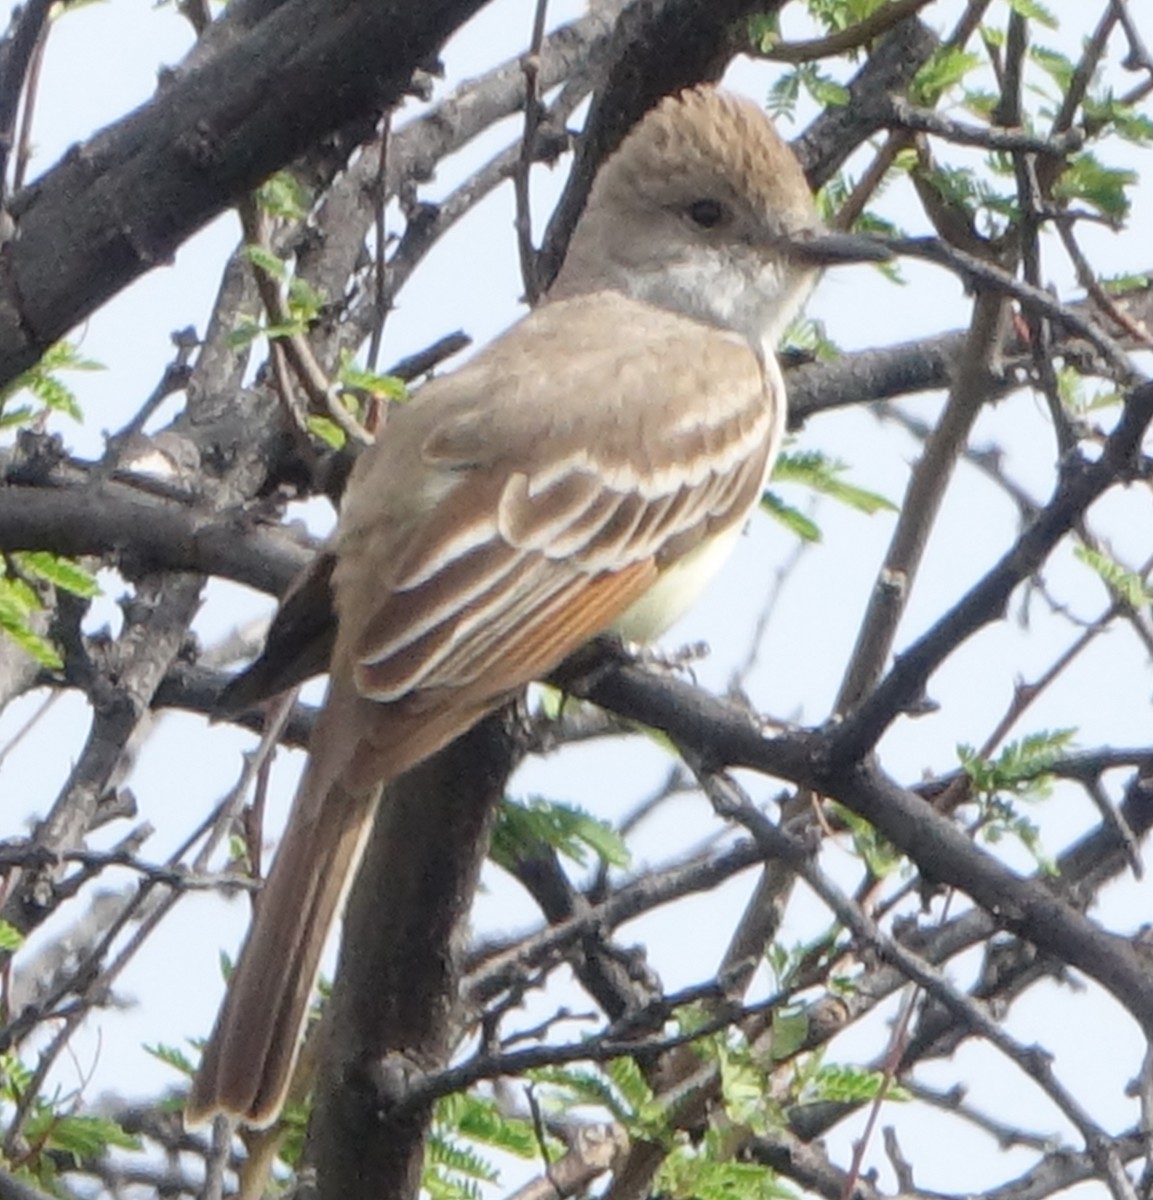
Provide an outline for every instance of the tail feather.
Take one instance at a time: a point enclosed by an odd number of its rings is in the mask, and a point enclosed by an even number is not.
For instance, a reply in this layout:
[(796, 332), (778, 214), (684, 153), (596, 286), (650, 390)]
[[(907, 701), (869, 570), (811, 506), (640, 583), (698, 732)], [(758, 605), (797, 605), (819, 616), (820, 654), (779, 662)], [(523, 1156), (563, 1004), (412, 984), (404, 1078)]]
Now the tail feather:
[(223, 1111), (259, 1128), (275, 1120), (288, 1091), (322, 951), (360, 857), (375, 807), (375, 794), (348, 794), (338, 783), (328, 788), (323, 805), (297, 805), (324, 817), (319, 820), (291, 820), (259, 900), (256, 918), (233, 974), (214, 1031), (206, 1045), (185, 1113), (190, 1123), (202, 1122)]
[(275, 1121), (288, 1091), (323, 949), (357, 868), (384, 784), (442, 747), (500, 703), (501, 696), (453, 694), (450, 703), (384, 705), (358, 696), (345, 671), (335, 670), (311, 740), (309, 762), (299, 786), (285, 834), (258, 899), (255, 917), (191, 1088), (185, 1114), (188, 1125), (203, 1123), (221, 1111), (259, 1128)]

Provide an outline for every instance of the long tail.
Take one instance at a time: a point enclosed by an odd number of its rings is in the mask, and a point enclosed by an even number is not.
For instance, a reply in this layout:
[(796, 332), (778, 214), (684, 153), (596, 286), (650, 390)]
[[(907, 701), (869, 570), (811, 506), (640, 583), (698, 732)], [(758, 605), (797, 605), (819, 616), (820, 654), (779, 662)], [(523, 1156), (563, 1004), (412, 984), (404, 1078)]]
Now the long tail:
[(343, 670), (334, 669), (327, 698), (312, 735), (308, 764), (297, 792), (289, 822), (270, 873), (260, 893), (254, 921), (231, 978), (224, 1001), (191, 1088), (185, 1114), (188, 1125), (199, 1124), (221, 1111), (258, 1128), (275, 1121), (288, 1091), (322, 951), (356, 869), (373, 820), (382, 785), (442, 747), (497, 705), (503, 697), (463, 693), (448, 704), (407, 708), (362, 699)]
[(322, 951), (360, 857), (372, 820), (379, 789), (352, 794), (342, 783), (326, 780), (313, 759), (302, 779), (289, 824), (259, 898), (254, 922), (231, 978), (214, 1030), (205, 1048), (186, 1108), (186, 1121), (199, 1124), (222, 1111), (256, 1127), (270, 1124), (278, 1114), (288, 1091)]

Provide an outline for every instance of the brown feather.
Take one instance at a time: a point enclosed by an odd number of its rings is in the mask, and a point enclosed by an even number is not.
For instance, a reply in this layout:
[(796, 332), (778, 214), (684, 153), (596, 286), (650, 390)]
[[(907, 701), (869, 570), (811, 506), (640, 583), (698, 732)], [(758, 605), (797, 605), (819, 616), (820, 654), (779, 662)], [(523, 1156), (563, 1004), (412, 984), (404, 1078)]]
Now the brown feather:
[(271, 871), (258, 896), (252, 930), (232, 974), (213, 1035), (207, 1043), (187, 1102), (186, 1119), (195, 1124), (222, 1110), (258, 1127), (274, 1119), (283, 1105), (326, 938), (354, 872), (374, 812), (379, 782), (356, 792), (331, 779), (331, 753), (321, 753), (321, 747), (339, 748), (346, 704), (332, 694), (314, 731), (313, 752)]

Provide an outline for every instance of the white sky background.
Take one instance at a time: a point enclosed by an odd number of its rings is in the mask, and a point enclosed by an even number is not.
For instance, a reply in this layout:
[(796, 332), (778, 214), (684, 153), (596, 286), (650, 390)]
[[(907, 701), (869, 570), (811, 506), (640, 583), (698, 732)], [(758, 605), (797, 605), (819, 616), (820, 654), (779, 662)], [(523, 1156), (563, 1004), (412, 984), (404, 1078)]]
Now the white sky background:
[[(184, 901), (123, 978), (119, 990), (138, 1004), (86, 1030), (54, 1076), (65, 1091), (82, 1084), (90, 1101), (105, 1087), (145, 1096), (173, 1078), (139, 1047), (206, 1034), (219, 999), (217, 950), (235, 951), (246, 917), (243, 904), (198, 897)], [(890, 516), (867, 517), (825, 504), (817, 512), (825, 541), (803, 555), (780, 597), (747, 688), (758, 707), (777, 716), (815, 723), (828, 711), (893, 524)], [(171, 356), (169, 331), (191, 324), (203, 329), (238, 223), (227, 215), (183, 246), (174, 265), (148, 274), (79, 330), (82, 351), (108, 369), (75, 379), (88, 423), (56, 425), (77, 454), (98, 455), (102, 432), (123, 425), (151, 391)], [(172, 7), (154, 8), (143, 0), (107, 0), (70, 13), (52, 34), (38, 101), (33, 178), (72, 145), (152, 95), (157, 67), (180, 59), (191, 35)], [(1034, 679), (1077, 634), (1035, 600), (1026, 637), (1013, 619), (974, 638), (930, 683), (941, 715), (900, 723), (883, 744), (885, 764), (901, 780), (954, 767), (956, 743), (980, 744), (1008, 704), (1016, 678)], [(517, 317), (520, 291), (509, 188), (503, 189), (460, 224), (417, 273), (388, 322), (381, 362), (386, 365), (459, 326), (482, 344)], [(1059, 1076), (1107, 1128), (1124, 1128), (1138, 1116), (1123, 1087), (1137, 1071), (1143, 1047), (1133, 1022), (1108, 998), (1085, 999), (1045, 985), (1016, 1006), (1008, 1024), (1016, 1036), (1057, 1048)], [(250, 736), (177, 713), (160, 719), (130, 781), (144, 818), (158, 828), (144, 855), (159, 862), (234, 781)], [(809, 309), (845, 349), (884, 344), (960, 327), (970, 306), (951, 276), (910, 262), (901, 289), (866, 267), (827, 276)], [(1018, 733), (1078, 723), (1080, 746), (1149, 744), (1150, 666), (1133, 635), (1118, 627), (1037, 703)], [(907, 645), (999, 557), (1016, 532), (1016, 513), (996, 488), (962, 465), (937, 526), (898, 641)], [(721, 689), (744, 656), (760, 604), (796, 542), (767, 519), (757, 517), (723, 578), (666, 643), (709, 640), (714, 654), (696, 673), (704, 684)], [(574, 750), (521, 771), (512, 790), (574, 800), (612, 820), (662, 781), (670, 763), (660, 752), (635, 740), (621, 747)], [(650, 960), (670, 989), (709, 977), (755, 879), (752, 872), (719, 892), (634, 924), (621, 936), (648, 944)], [(922, 1187), (974, 1191), (1025, 1167), (1026, 1155), (1012, 1168), (989, 1140), (912, 1105), (889, 1109)], [(51, 804), (88, 727), (84, 702), (68, 695), (3, 764), (4, 831), (11, 835)], [(914, 441), (860, 411), (812, 420), (798, 440), (850, 462), (853, 481), (900, 500)], [(1019, 1073), (983, 1047), (967, 1047), (956, 1061), (920, 1069), (919, 1078), (944, 1084), (967, 1077), (973, 1102), (1044, 1132), (1064, 1130), (1062, 1120)], [(1005, 445), (1007, 471), (1041, 500), (1052, 488), (1053, 441), (1041, 399), (1021, 392), (982, 415), (973, 443)], [(445, 53), (446, 89), (523, 49), (531, 22), (531, 0), (497, 0), (456, 38)], [(705, 801), (691, 796), (667, 806), (637, 839), (637, 866), (676, 857), (718, 827)], [(1113, 496), (1093, 513), (1120, 560), (1136, 564), (1150, 552), (1153, 518), (1147, 492)], [(1107, 274), (1153, 266), (1148, 183), (1133, 210), (1137, 231), (1120, 236), (1081, 227), (1090, 261)], [(517, 930), (534, 919), (520, 888), (490, 869), (477, 912), (478, 930)], [(1082, 618), (1097, 617), (1108, 598), (1087, 571), (1062, 550), (1046, 570), (1046, 579)], [(1038, 814), (1052, 855), (1098, 821), (1083, 794), (1069, 789)], [(269, 604), (233, 586), (215, 586), (197, 628), (210, 641)], [(1150, 887), (1127, 880), (1108, 888), (1095, 915), (1126, 932), (1148, 919)], [(515, 121), (450, 160), (426, 194), (435, 200), (517, 133)], [(1036, 38), (1075, 55), (1082, 26), (1100, 7), (1059, 0), (1049, 5), (1071, 28)], [(877, 1017), (835, 1044), (830, 1061), (878, 1052), (885, 1033)], [(538, 232), (563, 181), (563, 167), (534, 174)], [(773, 71), (743, 62), (730, 73), (732, 86), (763, 100)], [(881, 209), (921, 233), (916, 202), (901, 184), (887, 195)], [(1063, 296), (1077, 294), (1072, 274), (1054, 239), (1046, 241), (1046, 269)], [(809, 937), (825, 920), (817, 906), (796, 905), (785, 941)], [(301, 756), (284, 755), (275, 769), (275, 795), (287, 805)], [(30, 696), (0, 717), (0, 748), (40, 701)], [(583, 996), (550, 996), (531, 1005), (529, 1024), (563, 1003), (587, 1012)], [(853, 862), (835, 846), (824, 855), (829, 868), (851, 878)], [(947, 29), (959, 3), (930, 8), (928, 21)], [(932, 419), (939, 395), (908, 401), (909, 409)], [(1153, 13), (1136, 3), (1131, 10), (1153, 44)], [(554, 25), (580, 12), (572, 2), (549, 6)], [(100, 606), (100, 619), (116, 622), (115, 589)], [(847, 1146), (852, 1123), (829, 1140), (838, 1154)], [(869, 1158), (892, 1185), (878, 1142)], [(771, 780), (751, 783), (758, 799), (775, 794)], [(1004, 856), (1027, 871), (1028, 857), (1007, 846)], [(792, 5), (786, 33), (804, 35)], [(1005, 4), (994, 4), (989, 20), (1003, 25)], [(125, 835), (123, 825), (107, 830), (109, 842)]]

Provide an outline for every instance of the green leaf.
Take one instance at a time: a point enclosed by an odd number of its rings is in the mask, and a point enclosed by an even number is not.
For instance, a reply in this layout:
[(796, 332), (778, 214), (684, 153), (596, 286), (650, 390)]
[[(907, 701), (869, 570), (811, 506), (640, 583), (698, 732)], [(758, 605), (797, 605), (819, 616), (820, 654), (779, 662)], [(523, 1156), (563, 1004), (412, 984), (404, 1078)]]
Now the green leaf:
[(748, 16), (746, 27), (749, 43), (763, 53), (769, 52), (781, 39), (780, 34), (779, 15), (776, 11), (769, 13), (755, 13)]
[(294, 275), (288, 281), (288, 311), (304, 326), (313, 321), (320, 312), (325, 302), (323, 294), (306, 280)]
[(785, 355), (801, 353), (810, 360), (821, 362), (835, 361), (840, 355), (839, 347), (827, 337), (823, 323), (808, 317), (798, 317), (787, 327), (781, 340), (781, 352)]
[(1029, 46), (1029, 56), (1053, 81), (1063, 93), (1067, 91), (1076, 73), (1076, 66), (1070, 58), (1055, 50), (1038, 45)]
[(19, 949), (24, 943), (24, 935), (13, 925), (6, 920), (0, 919), (0, 951), (13, 952)]
[(769, 114), (776, 119), (793, 119), (800, 96), (801, 82), (799, 71), (792, 70), (785, 73), (776, 80), (771, 87), (766, 100), (766, 108)]
[(712, 1146), (713, 1138), (707, 1137), (703, 1148), (680, 1144), (664, 1160), (656, 1177), (653, 1193), (665, 1200), (796, 1200), (797, 1193), (781, 1183), (770, 1168), (758, 1164), (735, 1161), (726, 1155), (726, 1146)]
[(992, 845), (1008, 837), (1013, 837), (1032, 855), (1041, 871), (1051, 875), (1059, 874), (1054, 860), (1044, 852), (1037, 824), (1017, 810), (1017, 800), (1043, 800), (1049, 795), (1051, 778), (1050, 769), (1070, 748), (1075, 731), (1070, 728), (1030, 734), (1016, 742), (1008, 743), (997, 757), (991, 760), (980, 757), (973, 748), (962, 744), (957, 747), (958, 756), (964, 770), (970, 778), (981, 815), (980, 835)]
[(51, 670), (62, 669), (63, 661), (54, 646), (47, 640), (32, 630), (28, 623), (31, 613), (40, 606), (35, 594), (22, 580), (10, 578), (0, 578), (0, 629), (42, 666)]
[(1078, 199), (1095, 208), (1103, 215), (1115, 220), (1123, 220), (1129, 214), (1130, 200), (1126, 190), (1138, 183), (1138, 174), (1131, 169), (1110, 167), (1104, 164), (1090, 152), (1082, 152), (1068, 160), (1066, 167), (1054, 186), (1054, 196), (1067, 201)]
[(800, 85), (806, 90), (816, 103), (824, 107), (842, 107), (848, 104), (851, 97), (847, 88), (822, 71), (816, 62), (804, 63), (797, 69)]
[(338, 450), (342, 449), (346, 443), (347, 437), (343, 429), (329, 418), (312, 414), (307, 417), (307, 425), (309, 432), (333, 449)]
[(1150, 287), (1153, 281), (1149, 275), (1142, 273), (1123, 274), (1102, 277), (1099, 281), (1106, 292), (1111, 295), (1125, 295), (1133, 292), (1142, 291)]
[(40, 598), (34, 589), (24, 580), (17, 575), (0, 579), (0, 595), (6, 594), (24, 616), (29, 616), (42, 608)]
[(809, 1018), (805, 1011), (799, 1007), (782, 1006), (774, 1010), (772, 1016), (772, 1042), (771, 1051), (774, 1061), (783, 1061), (794, 1056), (806, 1041), (809, 1031)]
[(804, 1100), (808, 1102), (862, 1103), (873, 1100), (880, 1094), (883, 1087), (886, 1101), (906, 1101), (910, 1098), (908, 1092), (892, 1081), (885, 1088), (885, 1077), (882, 1071), (867, 1069), (844, 1064), (827, 1064), (819, 1067), (806, 1081)]
[(82, 419), (82, 412), (75, 395), (57, 376), (57, 372), (70, 370), (89, 371), (102, 369), (100, 364), (80, 356), (75, 346), (63, 340), (50, 347), (35, 365), (16, 377), (0, 390), (0, 413), (6, 413), (8, 401), (17, 394), (26, 391), (49, 410), (62, 412), (78, 420)]
[(283, 281), (287, 278), (288, 270), (286, 263), (279, 257), (265, 246), (252, 243), (244, 245), (241, 252), (244, 259), (275, 279)]
[(604, 1069), (628, 1104), (637, 1113), (654, 1099), (651, 1087), (634, 1058), (629, 1056), (612, 1060), (605, 1065)]
[(241, 349), (249, 345), (263, 334), (263, 328), (260, 322), (248, 314), (240, 314), (237, 319), (237, 323), (227, 336), (227, 344), (234, 349)]
[(820, 542), (822, 536), (819, 526), (810, 518), (794, 507), (789, 505), (773, 492), (767, 491), (762, 494), (760, 507), (803, 541), (810, 543)]
[(836, 32), (858, 24), (885, 4), (888, 0), (808, 0), (809, 14), (829, 32)]
[(498, 1174), (493, 1166), (477, 1153), (434, 1133), (430, 1138), (428, 1156), (431, 1163), (437, 1166), (446, 1167), (453, 1173), (484, 1182), (496, 1182)]
[(966, 89), (963, 94), (961, 104), (968, 111), (974, 115), (986, 121), (990, 120), (1000, 101), (1000, 96), (995, 92), (982, 89)]
[(1020, 795), (1035, 791), (1039, 782), (1043, 782), (1052, 766), (1068, 752), (1077, 731), (1071, 727), (1037, 732), (1006, 744), (995, 759), (981, 758), (972, 747), (962, 744), (957, 747), (958, 757), (975, 790), (987, 794), (1005, 791)]
[(1056, 371), (1059, 396), (1063, 404), (1071, 413), (1083, 419), (1089, 414), (1119, 404), (1124, 397), (1114, 388), (1097, 381), (1090, 383), (1077, 368), (1070, 366), (1061, 366)]
[(408, 389), (404, 381), (396, 377), (373, 372), (355, 365), (347, 355), (342, 355), (342, 360), (336, 380), (345, 387), (364, 392), (374, 397), (396, 401), (406, 401), (409, 397)]
[(175, 1070), (184, 1077), (189, 1078), (195, 1073), (195, 1067), (190, 1058), (179, 1048), (161, 1043), (151, 1045), (144, 1044), (143, 1049), (150, 1055)]
[(880, 834), (870, 822), (839, 805), (834, 805), (838, 816), (851, 833), (855, 850), (864, 861), (871, 874), (878, 879), (885, 879), (901, 866), (902, 858), (889, 841)]
[(47, 375), (38, 380), (29, 389), (44, 406), (52, 411), (60, 412), (79, 422), (83, 420), (83, 413), (75, 393), (55, 376)]
[(546, 683), (537, 685), (536, 692), (538, 705), (537, 712), (549, 720), (558, 720), (567, 703), (572, 702), (568, 694), (560, 688)]
[(273, 216), (292, 221), (299, 221), (307, 217), (310, 206), (310, 198), (305, 188), (296, 177), (284, 170), (270, 177), (259, 189), (257, 195), (258, 202), (265, 212)]
[(498, 1183), (499, 1173), (493, 1164), (471, 1149), (455, 1142), (435, 1130), (430, 1133), (426, 1147), (424, 1178), (425, 1189), (433, 1200), (477, 1200), (481, 1194), (480, 1183)]
[(944, 47), (936, 52), (916, 73), (909, 90), (913, 104), (935, 106), (946, 92), (961, 82), (969, 72), (980, 66), (981, 61), (979, 57), (958, 47)]
[(468, 1093), (456, 1093), (437, 1102), (435, 1119), (440, 1127), (472, 1142), (490, 1146), (523, 1159), (534, 1159), (540, 1154), (540, 1148), (534, 1128), (530, 1120), (510, 1116), (503, 1112), (495, 1099)]
[(766, 1095), (767, 1076), (763, 1068), (749, 1060), (748, 1055), (727, 1053), (727, 1047), (722, 1047), (720, 1054), (720, 1072), (721, 1092), (727, 1117), (735, 1123), (746, 1127), (758, 1133), (765, 1133), (767, 1112)]
[(16, 408), (5, 410), (0, 416), (0, 429), (11, 427), (24, 424), (33, 416), (34, 410), (29, 406), (24, 405)]
[(20, 1100), (27, 1090), (33, 1076), (33, 1070), (11, 1051), (0, 1052), (0, 1078), (5, 1096), (15, 1100)]
[(546, 1088), (545, 1098), (551, 1103), (558, 1103), (565, 1112), (580, 1104), (603, 1109), (631, 1133), (662, 1142), (668, 1133), (668, 1116), (663, 1106), (656, 1100), (632, 1058), (620, 1058), (606, 1065), (601, 1072), (572, 1067), (548, 1067), (527, 1072), (530, 1079)]
[(849, 483), (842, 477), (849, 468), (845, 463), (831, 458), (818, 451), (786, 452), (779, 455), (772, 477), (774, 483), (797, 483), (840, 502), (857, 511), (870, 515), (883, 511), (897, 511), (897, 506), (882, 495)]
[(1009, 0), (1010, 7), (1022, 17), (1033, 20), (1049, 29), (1055, 29), (1059, 28), (1059, 23), (1051, 11), (1035, 0)]
[(104, 370), (104, 366), (99, 362), (81, 355), (77, 346), (65, 340), (53, 344), (40, 359), (38, 366), (48, 371), (67, 370), (90, 372)]
[[(1014, 222), (1018, 216), (1017, 197), (995, 190), (987, 179), (980, 177), (973, 169), (938, 166), (931, 170), (919, 172), (919, 178), (934, 189), (946, 204), (967, 214), (971, 223), (976, 227), (978, 216), (984, 216), (984, 227), (991, 232), (996, 230), (995, 216)], [(994, 156), (990, 156), (989, 165), (993, 166)]]
[(844, 107), (850, 102), (851, 94), (845, 86), (822, 73), (814, 72), (812, 79), (806, 79), (806, 84), (814, 100), (823, 107)]
[(627, 866), (629, 861), (627, 846), (612, 827), (579, 807), (535, 796), (523, 802), (505, 798), (499, 806), (490, 847), (490, 858), (510, 872), (522, 856), (539, 853), (542, 844), (579, 865), (587, 864), (590, 850), (603, 864), (620, 867)]
[(47, 1106), (30, 1116), (25, 1128), (25, 1135), (30, 1143), (41, 1143), (47, 1148), (72, 1155), (79, 1163), (101, 1156), (113, 1147), (128, 1150), (138, 1150), (142, 1147), (138, 1138), (129, 1135), (114, 1121), (101, 1117), (78, 1115), (61, 1115)]
[(797, 971), (808, 950), (807, 946), (801, 945), (787, 946), (781, 942), (774, 942), (765, 950), (765, 961), (771, 973), (774, 989), (779, 992), (791, 987)]
[(1106, 585), (1110, 592), (1120, 599), (1132, 609), (1140, 611), (1153, 601), (1153, 591), (1139, 574), (1130, 570), (1103, 552), (1079, 544), (1074, 551), (1075, 556), (1091, 568)]
[(628, 1105), (604, 1076), (585, 1069), (566, 1066), (532, 1069), (525, 1074), (533, 1083), (545, 1086), (562, 1097), (566, 1108), (581, 1105), (602, 1108), (623, 1124), (631, 1120), (633, 1114)]
[(96, 578), (73, 559), (61, 557), (46, 551), (23, 551), (15, 553), (11, 556), (21, 571), (43, 580), (64, 591), (82, 598), (91, 598), (101, 595), (102, 591)]
[(1085, 98), (1082, 105), (1085, 116), (1090, 125), (1098, 125), (1104, 129), (1112, 129), (1124, 140), (1138, 146), (1147, 146), (1153, 139), (1153, 120), (1117, 98), (1110, 92), (1102, 96)]

